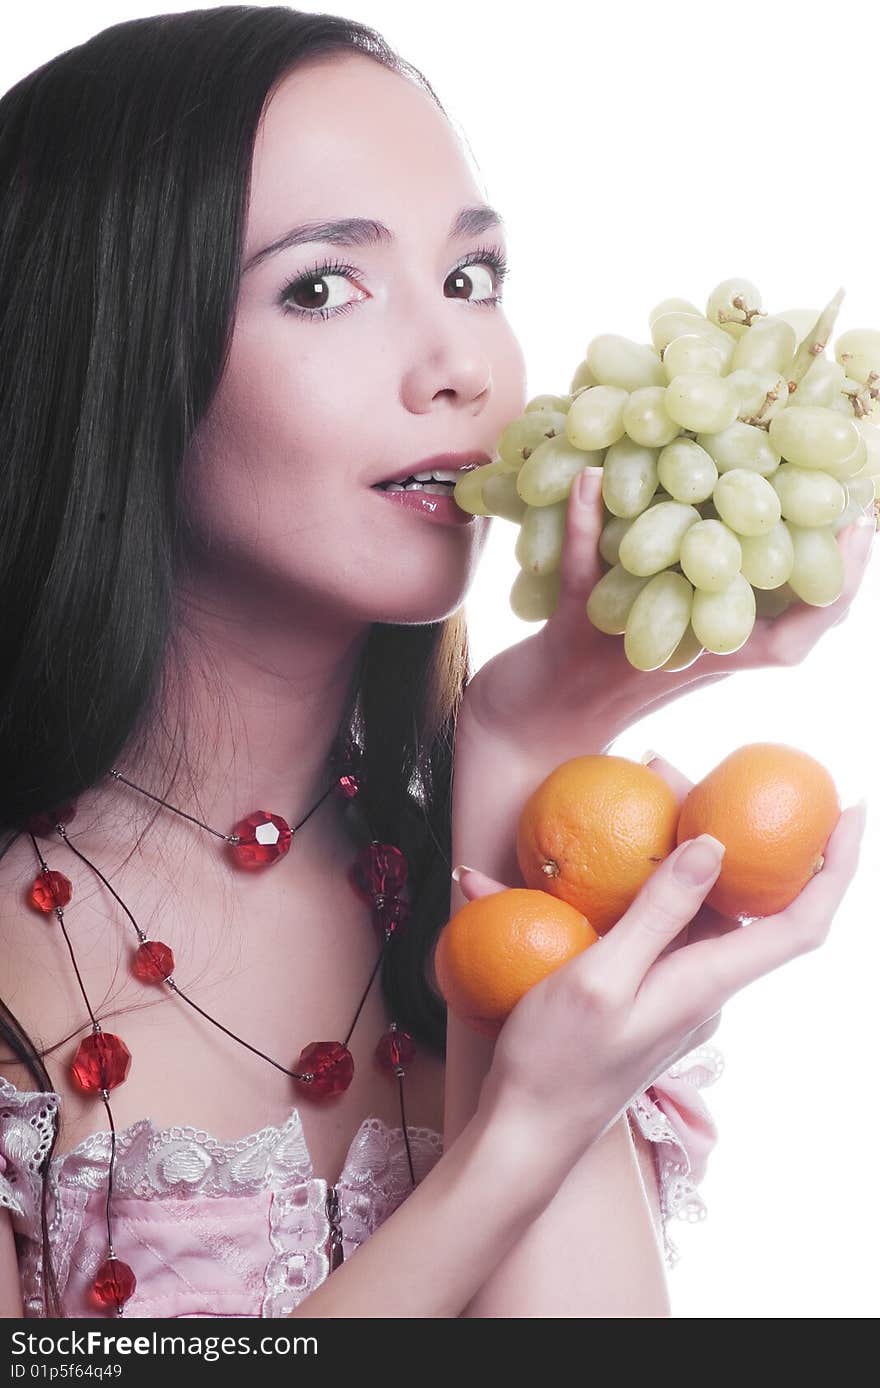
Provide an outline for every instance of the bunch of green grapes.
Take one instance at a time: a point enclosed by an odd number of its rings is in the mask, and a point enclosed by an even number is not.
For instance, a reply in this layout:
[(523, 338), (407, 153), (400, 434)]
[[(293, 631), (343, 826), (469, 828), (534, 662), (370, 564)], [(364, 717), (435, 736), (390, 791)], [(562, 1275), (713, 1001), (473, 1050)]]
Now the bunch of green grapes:
[(823, 311), (797, 310), (771, 315), (763, 311), (760, 293), (748, 280), (728, 279), (711, 292), (705, 314), (684, 299), (664, 300), (650, 315), (651, 346), (606, 333), (592, 340), (566, 395), (539, 395), (503, 431), (492, 462), (463, 475), (455, 489), (455, 501), (470, 513), (498, 516), (520, 524), (515, 553), (520, 569), (509, 596), (514, 613), (525, 621), (544, 621), (556, 608), (565, 517), (572, 481), (586, 466), (603, 468), (604, 523), (599, 548), (606, 570), (588, 598), (587, 615), (600, 632), (623, 636), (626, 657), (638, 670), (685, 669), (705, 651), (732, 654), (748, 641), (757, 616), (776, 616), (797, 600), (821, 607), (836, 601), (842, 590), (845, 572), (836, 533), (880, 499), (880, 430), (869, 418), (880, 415), (880, 330), (850, 330), (836, 339), (833, 361), (825, 352), (843, 295), (842, 290)]

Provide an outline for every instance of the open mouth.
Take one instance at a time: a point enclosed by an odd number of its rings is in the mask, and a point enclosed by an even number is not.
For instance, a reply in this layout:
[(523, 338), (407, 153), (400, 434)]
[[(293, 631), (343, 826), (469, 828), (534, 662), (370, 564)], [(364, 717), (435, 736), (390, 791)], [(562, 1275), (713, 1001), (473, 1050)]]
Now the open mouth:
[(435, 495), (451, 496), (457, 481), (464, 471), (471, 470), (466, 468), (455, 471), (439, 471), (428, 473), (419, 473), (405, 479), (399, 479), (376, 484), (376, 488), (385, 491), (420, 491)]

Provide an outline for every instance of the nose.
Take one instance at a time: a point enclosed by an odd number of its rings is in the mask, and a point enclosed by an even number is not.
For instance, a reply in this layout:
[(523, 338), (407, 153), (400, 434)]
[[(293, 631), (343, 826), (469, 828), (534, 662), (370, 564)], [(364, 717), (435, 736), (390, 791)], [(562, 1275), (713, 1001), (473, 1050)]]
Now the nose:
[(436, 313), (423, 315), (420, 326), (409, 337), (401, 377), (401, 398), (406, 408), (415, 414), (427, 413), (442, 403), (477, 415), (490, 397), (492, 382), (492, 364), (485, 340), (486, 334), (476, 323), (467, 321), (467, 314), (474, 316), (477, 311), (463, 302), (444, 300)]

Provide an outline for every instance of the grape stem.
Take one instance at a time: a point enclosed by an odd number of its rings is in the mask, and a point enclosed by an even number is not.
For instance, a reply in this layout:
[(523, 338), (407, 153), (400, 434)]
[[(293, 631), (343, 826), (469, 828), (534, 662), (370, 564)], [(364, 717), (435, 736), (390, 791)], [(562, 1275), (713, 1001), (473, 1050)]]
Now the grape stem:
[(770, 427), (770, 420), (765, 417), (767, 409), (779, 399), (779, 389), (778, 384), (768, 391), (758, 413), (750, 417), (741, 417), (741, 421), (754, 427), (769, 431)]
[(755, 317), (767, 316), (764, 310), (749, 308), (741, 295), (736, 295), (732, 301), (732, 306), (742, 314), (742, 318), (724, 310), (719, 310), (717, 314), (717, 321), (719, 325), (725, 322), (734, 322), (750, 328)]
[[(851, 402), (855, 417), (863, 418), (871, 413), (875, 403), (880, 399), (880, 391), (877, 384), (880, 379), (880, 375), (876, 372), (871, 372), (861, 390), (852, 392), (846, 391), (842, 392)], [(841, 359), (841, 364), (845, 365), (849, 357), (845, 353)]]
[(792, 394), (809, 369), (816, 357), (823, 353), (831, 334), (846, 291), (841, 287), (821, 313), (812, 330), (800, 345), (793, 362), (789, 379), (789, 389)]

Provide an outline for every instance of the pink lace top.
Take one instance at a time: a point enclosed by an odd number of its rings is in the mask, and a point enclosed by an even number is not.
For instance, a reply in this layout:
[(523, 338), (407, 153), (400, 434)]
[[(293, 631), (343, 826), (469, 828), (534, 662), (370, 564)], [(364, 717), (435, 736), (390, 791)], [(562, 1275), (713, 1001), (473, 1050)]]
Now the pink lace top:
[[(232, 1142), (221, 1142), (192, 1126), (157, 1129), (149, 1117), (117, 1133), (113, 1207), (114, 1251), (134, 1268), (138, 1287), (124, 1310), (132, 1317), (284, 1317), (328, 1276), (331, 1222), (341, 1234), (343, 1256), (348, 1259), (413, 1189), (402, 1130), (369, 1116), (356, 1131), (335, 1187), (315, 1176), (296, 1108), (281, 1126), (270, 1126)], [(702, 1220), (706, 1210), (697, 1188), (718, 1133), (697, 1090), (720, 1076), (724, 1061), (715, 1047), (702, 1046), (671, 1068), (627, 1108), (630, 1119), (654, 1146), (668, 1265), (679, 1256), (665, 1229), (671, 1217)], [(111, 1134), (101, 1131), (49, 1163), (47, 1207), (50, 1244), (65, 1316), (92, 1317), (101, 1314), (88, 1295), (91, 1280), (106, 1255), (106, 1190)], [(52, 1140), (59, 1095), (22, 1091), (0, 1077), (0, 1205), (10, 1209), (19, 1261), (25, 1317), (45, 1316), (39, 1254), (41, 1169)], [(408, 1127), (417, 1184), (442, 1155), (442, 1136), (429, 1128)]]

